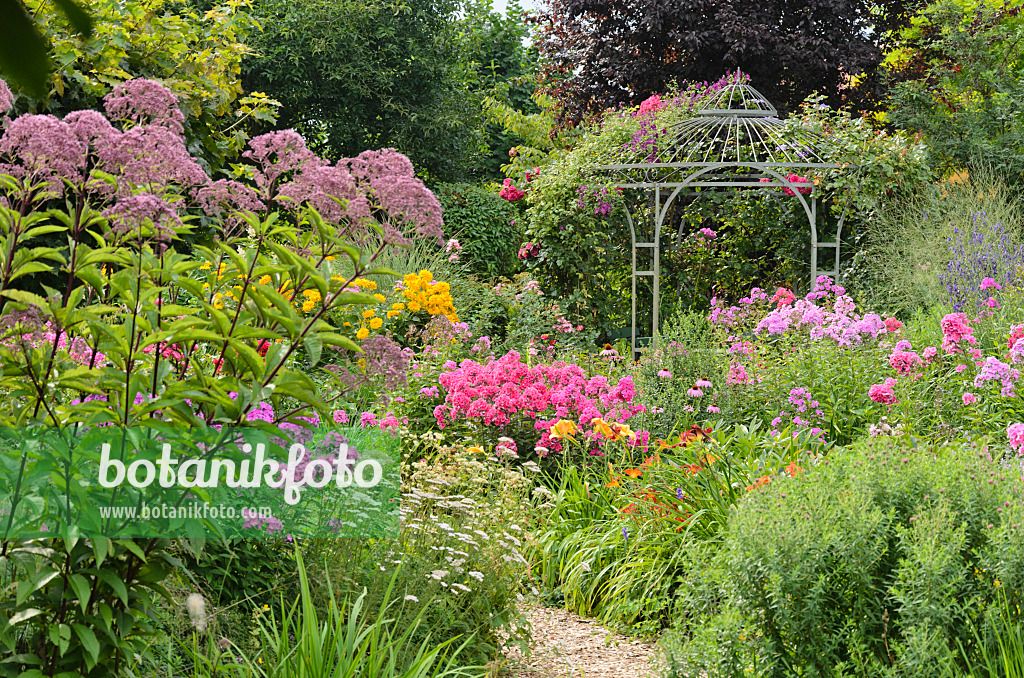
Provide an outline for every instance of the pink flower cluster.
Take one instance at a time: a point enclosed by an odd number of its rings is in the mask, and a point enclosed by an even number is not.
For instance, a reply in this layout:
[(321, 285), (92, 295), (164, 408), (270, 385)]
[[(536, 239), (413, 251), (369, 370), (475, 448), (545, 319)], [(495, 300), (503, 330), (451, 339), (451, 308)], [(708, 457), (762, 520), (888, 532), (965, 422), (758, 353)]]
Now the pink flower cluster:
[(983, 388), (986, 383), (996, 381), (1000, 383), (1002, 397), (1015, 397), (1014, 387), (1020, 378), (1020, 370), (1013, 368), (994, 357), (988, 357), (973, 381), (975, 388)]
[[(124, 231), (145, 218), (170, 227), (181, 225), (175, 210), (190, 206), (190, 201), (165, 201), (168, 192), (189, 197), (211, 217), (239, 210), (261, 212), (274, 203), (286, 206), (309, 204), (327, 218), (361, 234), (366, 222), (381, 216), (387, 242), (409, 242), (403, 235), (407, 230), (443, 242), (441, 207), (436, 198), (416, 176), (410, 159), (393, 149), (365, 151), (354, 158), (340, 160), (333, 166), (310, 151), (301, 136), (292, 130), (277, 131), (252, 138), (243, 156), (252, 162), (255, 189), (239, 181), (211, 179), (189, 151), (184, 134), (184, 116), (173, 91), (154, 81), (138, 78), (118, 85), (103, 101), (107, 115), (91, 110), (71, 112), (61, 120), (51, 115), (23, 115), (8, 123), (0, 140), (0, 172), (33, 184), (46, 183), (44, 189), (31, 188), (32, 199), (59, 197), (67, 185), (109, 203), (104, 214)], [(7, 110), (10, 96), (8, 87), (0, 79), (0, 112)], [(96, 178), (95, 169), (114, 176), (114, 186)], [(146, 187), (143, 196), (131, 195), (140, 187)], [(116, 129), (110, 121), (121, 121), (123, 130)]]
[(535, 429), (543, 432), (539, 445), (554, 451), (561, 450), (561, 443), (551, 439), (548, 430), (558, 419), (571, 419), (585, 427), (595, 418), (623, 422), (645, 408), (631, 403), (637, 393), (631, 377), (623, 377), (613, 386), (605, 376), (588, 377), (580, 366), (563, 362), (530, 366), (522, 362), (519, 353), (512, 351), (502, 357), (484, 364), (465, 359), (461, 364), (448, 363), (438, 381), (445, 391), (445, 402), (434, 409), (432, 413), (441, 427), (463, 420), (503, 429), (517, 422), (528, 424), (533, 419)]
[(892, 405), (898, 402), (894, 392), (894, 388), (897, 384), (897, 380), (893, 378), (888, 378), (881, 384), (874, 384), (869, 389), (869, 397), (872, 401), (887, 405)]
[(909, 376), (917, 373), (919, 369), (924, 363), (921, 357), (915, 352), (907, 350), (897, 350), (890, 354), (888, 361), (891, 367), (901, 376)]
[(811, 437), (823, 438), (825, 432), (818, 424), (822, 422), (823, 413), (819, 406), (819, 402), (812, 399), (811, 394), (806, 388), (799, 387), (790, 390), (788, 399), (794, 410), (792, 414), (783, 411), (771, 422), (773, 435), (779, 435), (778, 427), (783, 424), (785, 420), (789, 419), (793, 426), (793, 437), (797, 436), (801, 430), (809, 430)]
[(520, 249), (518, 253), (518, 259), (525, 259), (529, 257), (537, 257), (540, 253), (540, 245), (532, 242), (526, 242)]
[[(788, 305), (781, 305), (771, 311), (757, 323), (754, 332), (759, 335), (782, 335), (791, 331), (806, 332), (812, 340), (831, 339), (841, 346), (860, 344), (866, 337), (877, 338), (888, 331), (884, 322), (877, 314), (867, 314), (863, 316), (854, 313), (856, 306), (843, 287), (834, 284), (828, 276), (819, 276), (813, 290), (802, 299)], [(831, 302), (827, 301), (831, 295), (835, 295)]]
[(1007, 429), (1007, 435), (1010, 444), (1019, 455), (1024, 455), (1024, 423), (1013, 423)]
[(513, 202), (520, 200), (525, 196), (525, 192), (515, 187), (511, 178), (506, 178), (503, 182), (503, 186), (499, 193), (499, 197), (508, 201)]
[(652, 112), (660, 110), (666, 106), (666, 103), (661, 101), (660, 96), (661, 95), (655, 94), (642, 102), (633, 117), (640, 117)]
[(771, 303), (775, 304), (777, 307), (788, 306), (795, 302), (796, 298), (792, 291), (783, 287), (779, 287), (771, 299)]
[[(792, 184), (803, 184), (810, 183), (809, 179), (791, 173), (785, 177), (786, 181)], [(810, 194), (814, 190), (810, 187), (805, 188), (797, 188), (796, 190), (801, 194)], [(783, 193), (788, 196), (794, 196), (797, 194), (789, 187), (783, 187)], [(774, 180), (769, 177), (764, 177), (760, 179), (760, 183), (770, 183)]]
[(100, 367), (104, 366), (106, 362), (106, 356), (102, 353), (94, 351), (83, 337), (74, 337), (69, 340), (68, 334), (62, 331), (59, 335), (52, 327), (52, 323), (48, 321), (38, 332), (30, 332), (17, 337), (12, 336), (3, 341), (3, 346), (14, 349), (21, 344), (34, 348), (42, 348), (44, 353), (51, 350), (55, 341), (58, 355), (66, 354), (73, 361), (83, 366)]
[(969, 322), (966, 315), (962, 313), (952, 313), (944, 316), (941, 322), (941, 327), (943, 334), (942, 348), (947, 353), (958, 353), (961, 351), (960, 342), (966, 340), (968, 344), (975, 345), (977, 341), (973, 334), (973, 329), (969, 326)]

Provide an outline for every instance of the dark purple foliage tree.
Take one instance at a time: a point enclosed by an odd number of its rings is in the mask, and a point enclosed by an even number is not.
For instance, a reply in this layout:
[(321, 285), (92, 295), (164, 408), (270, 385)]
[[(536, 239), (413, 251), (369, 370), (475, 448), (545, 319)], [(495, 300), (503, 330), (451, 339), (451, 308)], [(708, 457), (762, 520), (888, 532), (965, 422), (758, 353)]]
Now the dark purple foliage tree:
[(547, 0), (545, 10), (534, 19), (540, 26), (537, 44), (546, 63), (545, 84), (561, 105), (561, 123), (570, 125), (609, 107), (636, 105), (653, 94), (664, 92), (675, 81), (712, 81), (737, 68), (751, 75), (751, 83), (783, 111), (793, 110), (810, 92), (823, 92), (832, 104), (861, 100), (862, 94), (848, 89), (850, 75), (858, 75), (870, 91), (888, 34), (904, 23), (915, 0), (710, 0)]

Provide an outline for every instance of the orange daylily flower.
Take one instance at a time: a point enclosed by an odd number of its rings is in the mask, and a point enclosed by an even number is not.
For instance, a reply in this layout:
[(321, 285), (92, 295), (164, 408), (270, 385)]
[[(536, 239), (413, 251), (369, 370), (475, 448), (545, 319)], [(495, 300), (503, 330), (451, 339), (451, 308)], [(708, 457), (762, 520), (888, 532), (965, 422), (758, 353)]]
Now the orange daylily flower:
[(556, 439), (561, 438), (568, 438), (572, 439), (572, 436), (576, 434), (578, 430), (576, 425), (573, 421), (562, 419), (555, 423), (550, 430), (551, 437)]
[(703, 440), (708, 438), (712, 432), (712, 429), (702, 429), (699, 425), (695, 424), (690, 427), (692, 428), (680, 435), (680, 442), (684, 445), (690, 442)]
[(478, 446), (472, 446), (467, 448), (467, 452), (478, 454), (486, 454), (486, 451), (482, 447)]
[(594, 418), (591, 422), (594, 431), (598, 433), (603, 437), (610, 440), (615, 438), (615, 433), (607, 422), (600, 418)]
[(624, 469), (624, 474), (630, 477), (635, 479), (641, 477), (643, 474), (643, 470), (636, 468)]
[(628, 426), (629, 425), (616, 423), (612, 425), (617, 435), (614, 439), (617, 440), (623, 437), (627, 437), (630, 439), (635, 439), (637, 434)]
[(769, 475), (765, 475), (755, 480), (753, 484), (747, 486), (745, 490), (750, 491), (762, 487), (770, 483), (771, 479)]
[(786, 468), (787, 474), (795, 478), (796, 475), (804, 469), (798, 466), (795, 462), (791, 462)]

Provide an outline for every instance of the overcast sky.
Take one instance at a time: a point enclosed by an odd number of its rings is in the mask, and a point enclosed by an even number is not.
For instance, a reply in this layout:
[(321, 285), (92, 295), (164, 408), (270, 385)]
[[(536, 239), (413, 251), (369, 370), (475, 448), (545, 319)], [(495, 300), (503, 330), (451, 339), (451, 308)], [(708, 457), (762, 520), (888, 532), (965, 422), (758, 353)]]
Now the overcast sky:
[[(519, 4), (523, 9), (532, 10), (538, 9), (540, 4), (540, 0), (519, 0)], [(504, 14), (506, 8), (507, 0), (494, 0), (493, 5), (496, 10)]]

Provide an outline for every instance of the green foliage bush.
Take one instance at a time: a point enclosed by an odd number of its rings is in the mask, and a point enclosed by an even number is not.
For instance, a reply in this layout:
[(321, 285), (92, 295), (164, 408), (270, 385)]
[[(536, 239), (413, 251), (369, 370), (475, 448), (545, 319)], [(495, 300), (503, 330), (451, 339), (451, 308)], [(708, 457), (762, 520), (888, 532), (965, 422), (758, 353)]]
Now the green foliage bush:
[(1019, 3), (1000, 5), (966, 5), (954, 0), (937, 0), (920, 4), (913, 19), (894, 42), (895, 47), (887, 57), (891, 83), (887, 121), (899, 128), (920, 133), (927, 143), (929, 162), (942, 174), (979, 163), (986, 164), (1003, 173), (1017, 186), (1022, 180), (1022, 162), (1024, 158), (1024, 120), (1021, 103), (1024, 99), (1022, 47), (1019, 37), (1022, 21)]
[(464, 259), (469, 271), (487, 279), (513, 276), (519, 269), (518, 251), (522, 241), (521, 229), (516, 226), (522, 219), (520, 211), (511, 203), (482, 187), (470, 184), (441, 184), (434, 188), (435, 194), (442, 206), (447, 236), (456, 238), (463, 248), (460, 259)]
[(818, 467), (790, 478), (782, 476), (749, 494), (729, 519), (724, 556), (723, 587), (728, 596), (728, 608), (712, 626), (731, 628), (739, 640), (721, 645), (717, 655), (697, 641), (677, 658), (675, 675), (740, 676), (936, 676), (981, 660), (983, 648), (993, 649), (1004, 599), (1011, 610), (1020, 603), (1024, 581), (1024, 493), (1015, 459), (1005, 459), (984, 441), (934, 448), (907, 440), (879, 438), (825, 458)]

